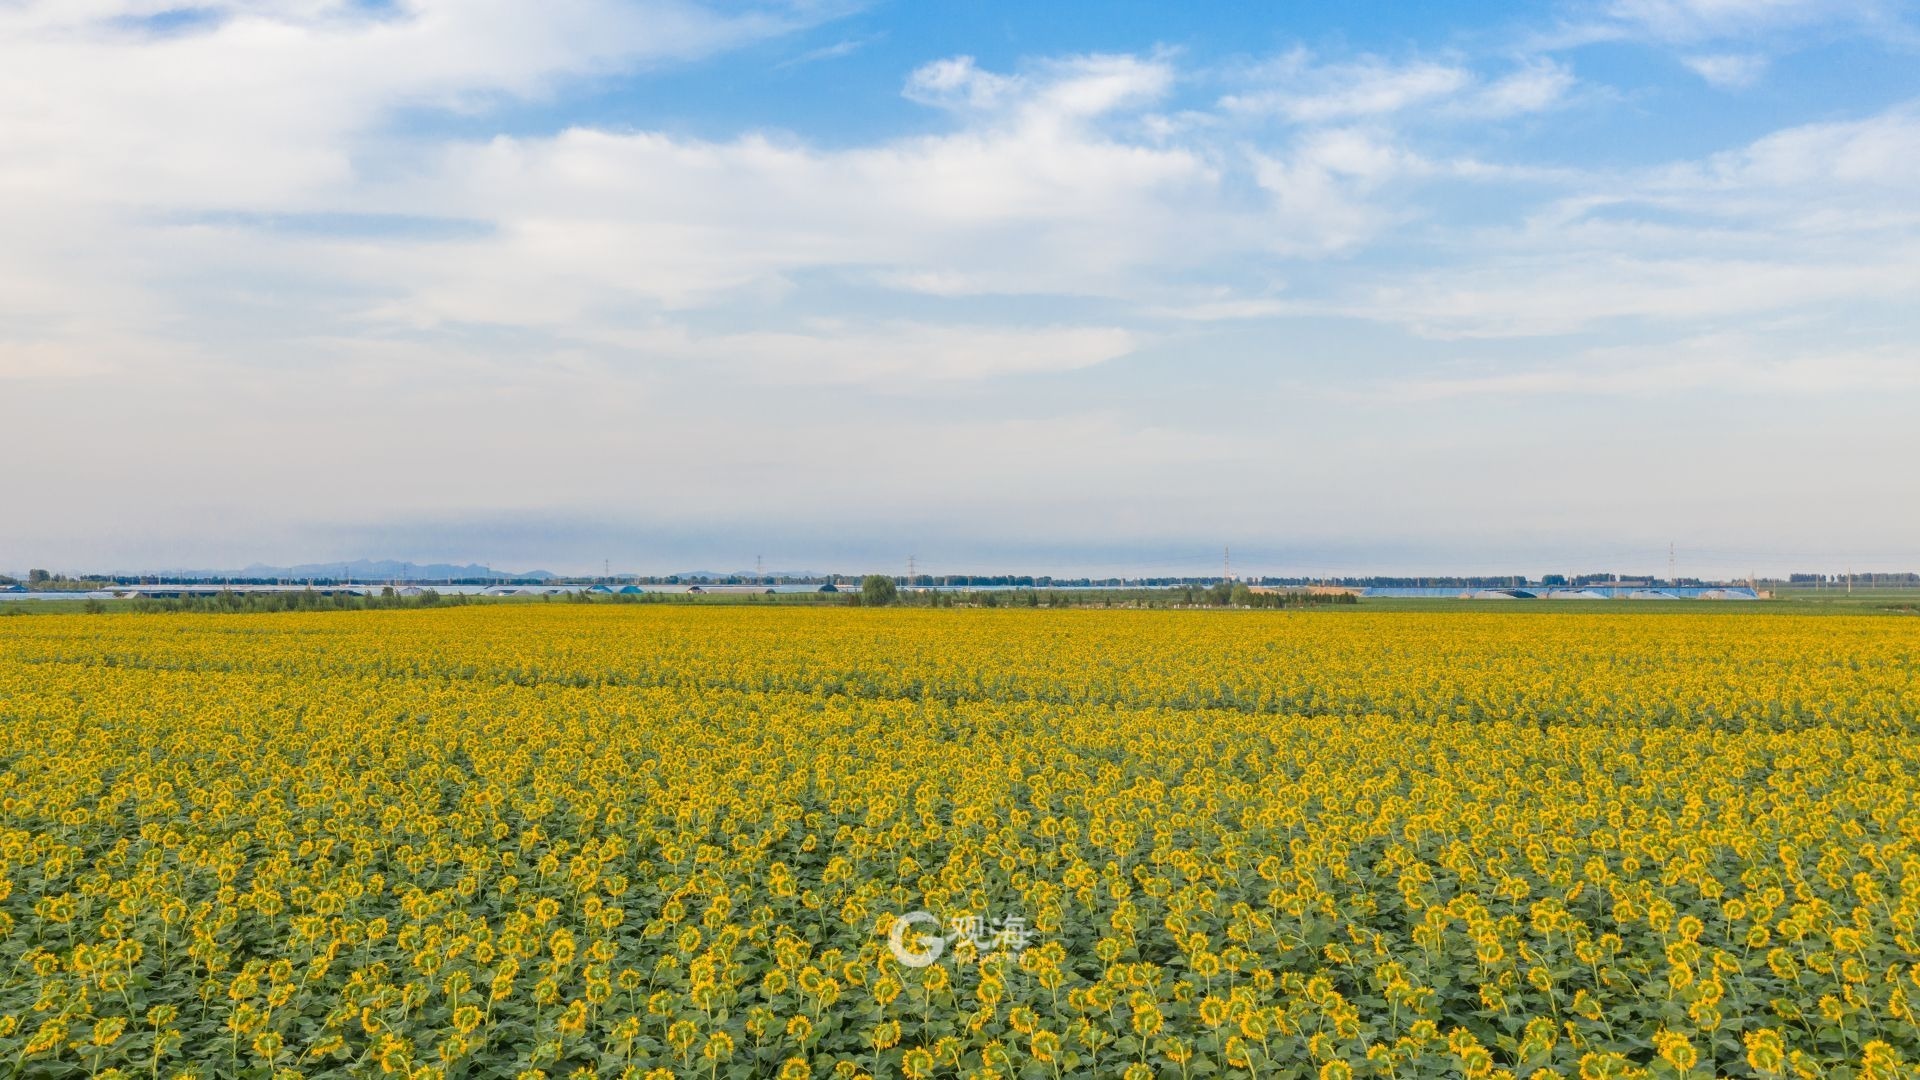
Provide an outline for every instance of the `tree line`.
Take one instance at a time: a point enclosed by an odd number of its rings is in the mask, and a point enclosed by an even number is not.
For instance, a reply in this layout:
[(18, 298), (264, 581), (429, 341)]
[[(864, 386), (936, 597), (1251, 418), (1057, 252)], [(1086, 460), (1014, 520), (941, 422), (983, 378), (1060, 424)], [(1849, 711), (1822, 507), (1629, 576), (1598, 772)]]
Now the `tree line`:
[(1177, 588), (1157, 589), (1123, 588), (1062, 591), (1037, 588), (1031, 589), (967, 591), (901, 590), (893, 578), (885, 575), (868, 575), (852, 599), (861, 606), (987, 607), (1048, 607), (1123, 606), (1156, 608), (1185, 607), (1290, 608), (1357, 604), (1354, 593), (1317, 593), (1301, 590), (1256, 590), (1246, 582), (1218, 582), (1208, 585), (1191, 584)]

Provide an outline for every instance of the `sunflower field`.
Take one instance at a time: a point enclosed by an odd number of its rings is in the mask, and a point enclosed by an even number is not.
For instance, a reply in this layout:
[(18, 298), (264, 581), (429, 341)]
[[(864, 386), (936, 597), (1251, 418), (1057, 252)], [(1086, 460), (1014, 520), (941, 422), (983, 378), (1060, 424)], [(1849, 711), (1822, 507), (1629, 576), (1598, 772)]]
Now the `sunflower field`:
[(20, 1077), (1025, 1077), (1915, 1077), (1920, 1055), (1920, 619), (1721, 610), (1214, 612), (820, 609), (536, 604), (258, 615), (65, 615), (0, 620), (0, 1066)]

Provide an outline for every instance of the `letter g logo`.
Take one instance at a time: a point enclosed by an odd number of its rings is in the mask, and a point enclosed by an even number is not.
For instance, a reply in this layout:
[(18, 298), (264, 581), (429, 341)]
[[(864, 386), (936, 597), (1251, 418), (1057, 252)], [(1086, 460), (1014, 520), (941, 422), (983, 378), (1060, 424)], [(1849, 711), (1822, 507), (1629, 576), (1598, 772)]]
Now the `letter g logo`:
[(895, 919), (889, 931), (889, 949), (901, 965), (912, 968), (923, 968), (936, 962), (944, 951), (945, 939), (933, 934), (918, 934), (909, 944), (908, 935), (915, 924), (937, 929), (940, 923), (937, 917), (923, 910), (915, 910)]

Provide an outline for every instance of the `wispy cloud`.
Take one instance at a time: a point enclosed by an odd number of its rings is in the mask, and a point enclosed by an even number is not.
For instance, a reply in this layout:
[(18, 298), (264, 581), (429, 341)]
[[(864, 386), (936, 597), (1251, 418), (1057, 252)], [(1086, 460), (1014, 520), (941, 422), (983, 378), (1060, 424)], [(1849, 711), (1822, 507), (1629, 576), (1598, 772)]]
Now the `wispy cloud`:
[(1561, 104), (1578, 82), (1569, 64), (1546, 57), (1532, 57), (1503, 72), (1483, 73), (1461, 62), (1417, 59), (1397, 63), (1372, 55), (1345, 62), (1322, 62), (1306, 49), (1296, 49), (1252, 69), (1241, 78), (1244, 87), (1220, 98), (1218, 108), (1231, 115), (1278, 118), (1294, 124), (1311, 125), (1380, 120), (1422, 111), (1470, 117), (1506, 117), (1551, 109)]
[(1462, 66), (1420, 60), (1398, 65), (1371, 56), (1355, 62), (1326, 65), (1317, 64), (1310, 53), (1298, 49), (1260, 68), (1248, 89), (1224, 96), (1219, 105), (1228, 112), (1278, 116), (1296, 123), (1317, 123), (1385, 115), (1451, 97), (1472, 84), (1474, 75)]
[(1570, 66), (1549, 58), (1536, 58), (1522, 64), (1518, 69), (1478, 89), (1463, 105), (1469, 113), (1494, 117), (1513, 116), (1546, 111), (1562, 104), (1578, 82)]
[(781, 62), (776, 66), (780, 68), (789, 68), (848, 57), (884, 39), (884, 35), (876, 34), (862, 37), (842, 39), (833, 43), (806, 51)]
[(1702, 54), (1683, 57), (1684, 64), (1711, 85), (1725, 89), (1739, 89), (1755, 85), (1765, 73), (1770, 63), (1769, 57), (1757, 54)]
[(1877, 16), (1880, 5), (1874, 0), (1613, 0), (1603, 6), (1602, 15), (1625, 31), (1633, 31), (1670, 41), (1700, 41), (1765, 32), (1836, 21), (1868, 20)]

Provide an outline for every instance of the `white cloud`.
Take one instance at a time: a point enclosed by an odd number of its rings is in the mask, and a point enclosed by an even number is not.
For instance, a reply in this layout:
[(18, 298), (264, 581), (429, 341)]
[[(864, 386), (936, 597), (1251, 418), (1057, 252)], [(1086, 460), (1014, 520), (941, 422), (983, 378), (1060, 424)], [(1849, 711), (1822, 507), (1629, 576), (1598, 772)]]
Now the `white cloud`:
[(1709, 84), (1722, 89), (1739, 89), (1755, 85), (1765, 73), (1770, 62), (1767, 56), (1756, 54), (1703, 54), (1683, 57), (1683, 63)]
[[(833, 151), (757, 135), (724, 142), (580, 129), (545, 138), (499, 139), (451, 148), (433, 167), (386, 196), (393, 201), (496, 222), (497, 230), (482, 239), (418, 244), (352, 260), (396, 292), (384, 313), (417, 321), (565, 323), (607, 306), (641, 301), (678, 308), (714, 305), (740, 290), (779, 288), (789, 275), (828, 268), (861, 270), (874, 279), (945, 295), (1004, 292), (1112, 295), (1146, 267), (1200, 257), (1228, 242), (1217, 201), (1218, 167), (1195, 149), (1130, 143), (1100, 130), (1108, 113), (1151, 96), (1166, 74), (1146, 64), (1105, 57), (1050, 66), (1045, 76), (1000, 79), (961, 63), (915, 79), (916, 87), (943, 86), (975, 101), (996, 100), (986, 113), (947, 133)], [(990, 95), (967, 89), (990, 84)]]
[(1855, 198), (1866, 188), (1897, 194), (1905, 204), (1920, 183), (1920, 108), (1904, 106), (1866, 119), (1804, 125), (1781, 130), (1757, 140), (1745, 148), (1712, 156), (1704, 167), (1676, 170), (1671, 183), (1723, 194), (1745, 190), (1802, 198), (1845, 190), (1845, 198)]
[(1784, 312), (1831, 311), (1843, 305), (1896, 303), (1920, 277), (1920, 210), (1911, 193), (1920, 187), (1920, 122), (1909, 107), (1865, 119), (1789, 128), (1705, 159), (1613, 177), (1591, 176), (1580, 182), (1586, 189), (1516, 228), (1480, 230), (1471, 240), (1479, 250), (1470, 264), (1392, 276), (1356, 300), (1346, 310), (1396, 322), (1435, 339), (1575, 334), (1629, 319), (1676, 325)]
[(1462, 105), (1465, 112), (1491, 117), (1505, 117), (1546, 111), (1561, 104), (1578, 81), (1569, 66), (1550, 59), (1535, 59), (1522, 65), (1515, 71), (1481, 88)]
[(1635, 203), (1665, 214), (1686, 213), (1719, 229), (1737, 228), (1771, 246), (1774, 257), (1790, 257), (1819, 243), (1832, 253), (1839, 244), (1854, 244), (1859, 250), (1843, 253), (1868, 265), (1920, 244), (1920, 204), (1912, 195), (1920, 185), (1920, 111), (1909, 105), (1863, 119), (1803, 125), (1781, 130), (1739, 148), (1653, 172), (1616, 194), (1631, 214)]
[(1398, 64), (1373, 56), (1346, 63), (1319, 63), (1311, 53), (1298, 48), (1246, 75), (1247, 88), (1220, 98), (1219, 107), (1229, 115), (1272, 116), (1300, 125), (1336, 124), (1372, 120), (1386, 122), (1402, 114), (1424, 113), (1473, 118), (1503, 118), (1544, 111), (1562, 105), (1578, 82), (1568, 64), (1536, 56), (1491, 81), (1464, 64), (1419, 60)]
[(1387, 115), (1449, 98), (1470, 86), (1475, 76), (1464, 67), (1421, 60), (1400, 66), (1372, 56), (1353, 63), (1320, 65), (1305, 50), (1296, 50), (1257, 71), (1253, 88), (1221, 98), (1220, 107), (1231, 113), (1278, 116), (1295, 123), (1321, 123)]
[[(312, 292), (363, 332), (434, 333), (449, 327), (488, 326), (552, 333), (653, 314), (776, 301), (822, 272), (934, 297), (1040, 294), (1162, 302), (1159, 281), (1230, 258), (1350, 252), (1411, 215), (1381, 202), (1388, 189), (1443, 169), (1461, 177), (1494, 175), (1453, 162), (1433, 167), (1388, 130), (1329, 126), (1279, 147), (1235, 147), (1200, 114), (1172, 126), (1157, 112), (1178, 79), (1168, 58), (1095, 54), (1033, 61), (1008, 74), (959, 55), (915, 68), (902, 90), (912, 100), (954, 113), (950, 132), (826, 149), (774, 133), (710, 140), (652, 132), (585, 129), (471, 142), (409, 141), (381, 127), (396, 108), (482, 109), (498, 95), (546, 95), (576, 76), (704, 53), (791, 27), (802, 15), (723, 16), (670, 0), (640, 6), (573, 0), (537, 13), (496, 0), (429, 0), (375, 18), (349, 5), (271, 0), (226, 6), (182, 32), (159, 37), (103, 28), (107, 16), (145, 10), (104, 3), (86, 9), (35, 3), (0, 14), (27, 44), (0, 80), (0, 128), (26, 151), (0, 161), (0, 190), (34, 215), (0, 213), (0, 239), (21, 238), (0, 277), (39, 278), (73, 252), (71, 272), (14, 299), (36, 315), (31, 341), (163, 331), (189, 300), (171, 265)], [(1302, 119), (1373, 116), (1444, 99), (1487, 116), (1543, 108), (1563, 93), (1571, 75), (1539, 61), (1488, 84), (1453, 64), (1318, 64), (1296, 53), (1282, 110)], [(277, 230), (272, 219), (344, 212), (471, 221), (473, 229), (398, 238)], [(909, 350), (936, 370), (960, 370), (937, 349)], [(1256, 310), (1228, 297), (1211, 310)], [(96, 307), (117, 296), (105, 326)]]
[(0, 7), (0, 39), (7, 42), (7, 62), (0, 65), (0, 123), (10, 153), (0, 160), (0, 192), (19, 197), (142, 205), (267, 208), (336, 191), (355, 177), (353, 141), (400, 107), (474, 108), (498, 95), (529, 96), (547, 93), (566, 78), (694, 57), (801, 25), (801, 17), (758, 14), (723, 16), (678, 0), (564, 0), (532, 6), (507, 0), (418, 0), (379, 18), (357, 4), (282, 0), (210, 5), (211, 18), (183, 33), (155, 37), (116, 29), (112, 17), (158, 11), (158, 5), (30, 1)]
[(1031, 124), (1085, 120), (1160, 100), (1172, 84), (1173, 72), (1166, 63), (1125, 55), (1089, 55), (1052, 61), (1018, 76), (981, 70), (972, 56), (959, 56), (928, 63), (910, 73), (903, 94), (911, 100), (936, 107), (984, 113), (1006, 112), (1009, 121)]
[(1018, 79), (981, 70), (972, 56), (959, 56), (931, 62), (910, 73), (904, 93), (910, 99), (926, 104), (949, 108), (991, 109), (1002, 105), (1018, 87)]
[(1287, 155), (1255, 155), (1255, 181), (1272, 199), (1273, 213), (1264, 237), (1271, 250), (1291, 254), (1323, 254), (1352, 249), (1375, 236), (1406, 213), (1373, 197), (1381, 188), (1397, 180), (1429, 174), (1434, 167), (1418, 155), (1377, 134), (1358, 128), (1316, 130), (1300, 138)]
[[(100, 334), (116, 323), (162, 333), (182, 301), (166, 264), (293, 287), (291, 277), (365, 332), (429, 333), (448, 326), (479, 325), (568, 334), (626, 322), (634, 312), (687, 309), (778, 297), (796, 274), (838, 269), (936, 293), (1044, 292), (1110, 295), (1129, 291), (1144, 268), (1196, 261), (1229, 244), (1213, 163), (1190, 146), (1146, 146), (1102, 131), (1109, 117), (1153, 103), (1172, 77), (1164, 63), (1095, 55), (1049, 62), (1017, 76), (992, 75), (963, 60), (921, 69), (911, 87), (972, 94), (955, 132), (831, 150), (759, 134), (716, 143), (653, 133), (574, 129), (550, 136), (449, 144), (409, 156), (377, 178), (342, 174), (217, 198), (93, 176), (123, 197), (140, 190), (139, 209), (115, 208), (106, 196), (75, 200), (55, 224), (38, 213), (0, 212), (0, 237), (23, 241), (0, 255), (0, 283), (16, 276), (31, 286), (0, 297), (0, 311), (35, 316), (29, 343)], [(898, 379), (898, 364), (923, 363), (929, 378), (963, 378), (1083, 366), (1129, 350), (1132, 337), (1110, 328), (960, 333), (901, 321), (868, 331), (737, 338), (731, 343), (749, 353), (765, 341), (799, 349), (833, 379)], [(195, 214), (202, 205), (227, 211), (236, 202), (299, 214), (340, 210), (460, 218), (483, 227), (400, 238), (265, 229), (248, 216)], [(313, 152), (348, 160), (352, 135), (314, 136)], [(127, 302), (103, 318), (98, 301), (116, 290)], [(883, 332), (897, 335), (892, 361), (882, 362)], [(194, 169), (217, 169), (211, 150), (201, 149)]]
[(1774, 55), (1803, 48), (1813, 40), (1843, 36), (1866, 36), (1885, 44), (1914, 42), (1909, 0), (1594, 0), (1573, 5), (1558, 26), (1526, 38), (1527, 48), (1552, 52), (1604, 42), (1632, 42), (1684, 51), (1683, 60), (1750, 55), (1765, 63)]
[(1786, 28), (1839, 19), (1846, 20), (1866, 16), (1878, 6), (1870, 0), (1613, 0), (1604, 8), (1607, 18), (1665, 40), (1698, 40)]
[(845, 39), (807, 51), (783, 61), (776, 66), (783, 69), (821, 62), (845, 58), (861, 51), (878, 40), (878, 36)]
[[(331, 0), (217, 1), (195, 9), (201, 15), (164, 34), (143, 29), (139, 20), (176, 10), (148, 0), (27, 0), (0, 5), (0, 303), (10, 329), (39, 358), (69, 356), (76, 370), (133, 363), (113, 342), (199, 338), (211, 349), (240, 295), (260, 281), (299, 275), (317, 309), (338, 304), (332, 293), (366, 288), (344, 257), (324, 283), (311, 272), (342, 246), (326, 237), (247, 236), (238, 228), (182, 228), (208, 214), (441, 213), (437, 197), (396, 204), (369, 182), (368, 167), (406, 170), (415, 148), (385, 127), (396, 110), (417, 107), (473, 111), (501, 98), (547, 96), (579, 77), (697, 57), (794, 28), (817, 16), (796, 7), (726, 15), (679, 0), (563, 0), (535, 7), (501, 0), (418, 0), (386, 10)], [(209, 289), (224, 277), (232, 293), (222, 310), (195, 309), (181, 293)]]

